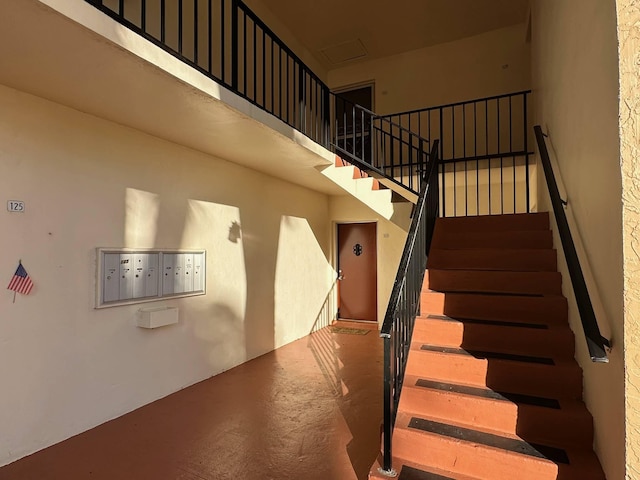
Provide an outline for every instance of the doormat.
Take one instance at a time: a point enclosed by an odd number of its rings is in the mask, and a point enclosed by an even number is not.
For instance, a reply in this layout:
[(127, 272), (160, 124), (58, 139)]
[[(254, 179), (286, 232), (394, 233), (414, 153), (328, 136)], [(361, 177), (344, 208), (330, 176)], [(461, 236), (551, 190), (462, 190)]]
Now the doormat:
[(344, 334), (359, 335), (364, 335), (368, 334), (371, 330), (343, 327), (330, 327), (332, 333)]

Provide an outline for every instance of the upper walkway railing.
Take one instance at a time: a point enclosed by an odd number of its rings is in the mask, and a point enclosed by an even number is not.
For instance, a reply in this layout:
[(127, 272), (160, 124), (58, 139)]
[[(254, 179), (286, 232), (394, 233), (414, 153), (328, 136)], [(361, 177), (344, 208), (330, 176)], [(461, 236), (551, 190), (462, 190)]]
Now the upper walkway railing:
[(427, 141), (390, 120), (379, 116), (332, 93), (327, 85), (251, 10), (240, 0), (85, 0), (120, 23), (210, 78), (304, 134), (317, 143), (342, 155), (350, 162), (377, 175), (385, 175), (398, 184), (415, 192), (419, 186), (418, 171), (426, 160), (428, 150)]
[(532, 195), (530, 178), (532, 167), (531, 163), (529, 110), (528, 106), (530, 90), (390, 114), (382, 117), (425, 139), (439, 138), (440, 142), (441, 170), (441, 216), (459, 216), (530, 212)]

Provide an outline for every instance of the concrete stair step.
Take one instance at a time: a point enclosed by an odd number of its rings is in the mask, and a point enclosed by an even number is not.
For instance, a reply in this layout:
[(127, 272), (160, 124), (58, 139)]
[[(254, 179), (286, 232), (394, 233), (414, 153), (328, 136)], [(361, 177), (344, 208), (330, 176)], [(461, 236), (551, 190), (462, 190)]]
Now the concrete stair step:
[(557, 252), (552, 249), (505, 249), (489, 248), (461, 249), (457, 250), (432, 248), (429, 255), (428, 264), (428, 269), (455, 270), (480, 270), (503, 271), (528, 271), (535, 272), (544, 271), (553, 272), (557, 271)]
[[(556, 464), (532, 448), (514, 438), (507, 438), (500, 443), (502, 437), (488, 433), (472, 435), (477, 431), (439, 422), (428, 418), (417, 417), (403, 412), (396, 417), (396, 427), (393, 438), (395, 454), (400, 458), (429, 465), (444, 471), (449, 471), (479, 478), (490, 478), (494, 480), (543, 480), (556, 478), (558, 469)], [(519, 453), (524, 451), (528, 454)]]
[(437, 219), (437, 228), (443, 232), (452, 233), (461, 233), (494, 231), (495, 232), (531, 230), (549, 230), (550, 226), (548, 212), (539, 212), (541, 213), (518, 214), (490, 215), (458, 217), (447, 217)]
[(480, 248), (505, 249), (553, 249), (553, 243), (552, 232), (549, 230), (534, 230), (528, 231), (524, 230), (510, 231), (473, 231), (462, 233), (441, 231), (436, 228), (432, 242), (432, 248), (441, 249), (476, 249)]
[(446, 422), (452, 422), (472, 428), (479, 428), (513, 436), (517, 436), (531, 442), (552, 445), (579, 445), (584, 448), (591, 448), (593, 437), (592, 419), (589, 412), (581, 401), (565, 399), (560, 400), (538, 396), (513, 394), (495, 391), (490, 389), (434, 380), (412, 376), (405, 376), (399, 410), (412, 415), (425, 415)]
[(493, 293), (505, 293), (535, 295), (562, 295), (561, 275), (559, 272), (514, 272), (492, 271), (462, 270), (445, 270), (429, 269), (426, 274), (424, 288), (441, 292), (470, 292)]
[(541, 296), (504, 295), (486, 295), (470, 293), (445, 293), (429, 291), (423, 291), (421, 295), (421, 310), (423, 314), (445, 315), (453, 318), (531, 323), (558, 324), (567, 322), (567, 299), (559, 295)]
[(394, 433), (394, 449), (399, 459), (418, 464), (428, 465), (443, 472), (466, 475), (472, 478), (492, 480), (574, 480), (604, 480), (604, 475), (592, 451), (576, 448), (564, 449), (546, 445), (528, 443), (516, 436), (502, 435), (478, 429), (471, 429), (453, 424), (447, 424), (434, 419), (414, 416), (400, 412), (396, 420), (396, 429)]
[(550, 326), (542, 323), (529, 324), (525, 323), (464, 320), (456, 319), (442, 315), (428, 315), (416, 318), (412, 340), (416, 342), (429, 343), (438, 345), (517, 354), (547, 356), (558, 358), (573, 359), (575, 341), (573, 333), (567, 325), (554, 325)]
[(469, 350), (417, 342), (412, 342), (405, 374), (450, 383), (457, 383), (491, 389), (504, 392), (555, 398), (580, 399), (582, 392), (582, 371), (576, 362), (546, 357), (508, 354), (475, 350)]

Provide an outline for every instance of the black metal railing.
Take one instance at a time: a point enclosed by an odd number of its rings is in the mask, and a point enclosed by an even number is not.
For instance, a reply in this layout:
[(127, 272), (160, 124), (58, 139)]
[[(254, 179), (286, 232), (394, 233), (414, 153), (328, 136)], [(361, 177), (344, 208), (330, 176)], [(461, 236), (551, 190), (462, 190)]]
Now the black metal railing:
[(117, 21), (210, 78), (286, 123), (326, 148), (334, 149), (352, 163), (375, 174), (383, 175), (413, 191), (418, 187), (418, 171), (426, 159), (425, 140), (391, 121), (333, 94), (325, 83), (252, 11), (240, 0), (85, 0)]
[(85, 0), (117, 21), (204, 74), (303, 133), (316, 142), (328, 148), (330, 144), (330, 90), (271, 29), (240, 0), (126, 0)]
[(392, 114), (382, 117), (425, 139), (440, 138), (441, 178), (441, 216), (479, 215), (529, 212), (531, 208), (530, 175), (531, 171), (529, 143), (528, 101), (530, 90)]
[(416, 317), (419, 313), (421, 291), (424, 278), (428, 254), (439, 209), (439, 184), (438, 177), (439, 163), (437, 139), (432, 146), (425, 174), (420, 187), (420, 193), (392, 291), (389, 304), (381, 330), (384, 346), (383, 452), (383, 462), (382, 469), (388, 474), (392, 474), (392, 437), (410, 344)]
[(397, 124), (337, 95), (332, 95), (332, 107), (334, 114), (334, 123), (332, 147), (337, 153), (346, 157), (345, 159), (375, 176), (384, 177), (400, 185), (417, 194), (420, 186), (420, 179), (424, 169), (428, 151), (428, 141)]
[(597, 321), (570, 229), (564, 209), (566, 201), (561, 198), (557, 183), (555, 178), (545, 140), (545, 136), (540, 126), (535, 126), (534, 131), (548, 188), (556, 222), (572, 284), (590, 356), (593, 362), (607, 363), (608, 359), (605, 347), (610, 347), (610, 341), (602, 336)]

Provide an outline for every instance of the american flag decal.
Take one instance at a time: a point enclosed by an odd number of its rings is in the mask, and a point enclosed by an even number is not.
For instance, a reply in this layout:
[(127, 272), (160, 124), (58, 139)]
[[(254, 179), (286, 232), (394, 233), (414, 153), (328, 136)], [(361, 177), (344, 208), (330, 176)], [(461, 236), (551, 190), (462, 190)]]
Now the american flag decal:
[(30, 293), (33, 287), (33, 283), (24, 267), (20, 263), (16, 271), (7, 288), (9, 290), (26, 295)]

